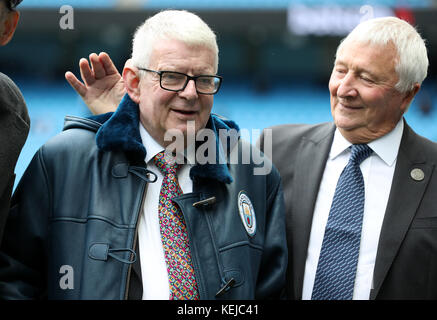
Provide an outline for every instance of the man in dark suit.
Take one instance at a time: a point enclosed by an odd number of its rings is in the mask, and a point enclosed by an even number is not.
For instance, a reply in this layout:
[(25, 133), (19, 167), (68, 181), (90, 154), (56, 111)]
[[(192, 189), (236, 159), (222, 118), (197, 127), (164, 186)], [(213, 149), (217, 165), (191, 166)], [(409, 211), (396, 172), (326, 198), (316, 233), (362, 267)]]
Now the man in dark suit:
[[(270, 128), (273, 139), (272, 158), (282, 177), (286, 203), (287, 235), (289, 254), (287, 292), (289, 299), (437, 299), (437, 177), (435, 171), (437, 159), (437, 144), (417, 135), (408, 125), (403, 117), (427, 74), (428, 60), (424, 41), (412, 26), (396, 18), (380, 18), (361, 23), (339, 45), (329, 85), (333, 122), (314, 125), (283, 125)], [(360, 160), (358, 178), (346, 187), (340, 183), (345, 176), (354, 145), (369, 147), (367, 156)], [(362, 199), (361, 207), (354, 202), (358, 197), (352, 185), (361, 180)], [(357, 232), (346, 219), (360, 214)], [(341, 209), (343, 216), (335, 218), (339, 206), (349, 202), (348, 206)], [(260, 139), (260, 148), (267, 150), (263, 135)], [(355, 245), (350, 245), (354, 238), (359, 239)], [(347, 252), (347, 246), (356, 247)]]
[[(5, 223), (10, 204), (10, 199), (15, 179), (14, 169), (19, 155), (28, 135), (30, 122), (25, 102), (20, 91), (13, 81), (7, 76), (2, 73), (0, 73), (0, 155), (0, 242), (2, 237)], [(19, 12), (14, 9), (22, 0), (0, 0), (0, 46), (6, 45), (12, 38), (18, 22), (19, 16)]]

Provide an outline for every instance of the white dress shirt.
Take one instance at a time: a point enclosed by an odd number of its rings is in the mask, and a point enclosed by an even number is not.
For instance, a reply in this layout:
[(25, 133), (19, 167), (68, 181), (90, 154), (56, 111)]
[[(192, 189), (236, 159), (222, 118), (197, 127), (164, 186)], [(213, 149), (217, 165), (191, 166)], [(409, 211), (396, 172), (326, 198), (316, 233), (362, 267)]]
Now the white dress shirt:
[[(157, 179), (155, 183), (149, 183), (147, 186), (144, 204), (142, 212), (139, 218), (138, 234), (139, 240), (139, 248), (143, 289), (143, 299), (164, 300), (168, 300), (170, 295), (167, 268), (161, 239), (158, 209), (159, 197), (163, 176), (161, 172), (154, 163), (153, 159), (155, 155), (164, 150), (162, 146), (155, 141), (140, 123), (140, 133), (144, 147), (146, 147), (147, 153), (145, 160), (148, 169), (152, 171), (157, 175)], [(188, 193), (192, 192), (192, 181), (189, 176), (191, 164), (184, 164), (178, 170), (177, 177), (183, 193)]]
[[(353, 300), (368, 300), (373, 284), (373, 274), (379, 238), (393, 178), (399, 146), (401, 141), (404, 126), (402, 118), (395, 128), (388, 134), (368, 144), (374, 152), (371, 156), (362, 162), (360, 166), (363, 176), (365, 187), (365, 195), (364, 212), (359, 255), (353, 296)], [(306, 300), (311, 299), (317, 266), (330, 209), (338, 179), (341, 173), (348, 162), (350, 155), (349, 147), (351, 143), (346, 140), (337, 129), (335, 133), (329, 156), (321, 182), (315, 206), (305, 268), (302, 298)]]

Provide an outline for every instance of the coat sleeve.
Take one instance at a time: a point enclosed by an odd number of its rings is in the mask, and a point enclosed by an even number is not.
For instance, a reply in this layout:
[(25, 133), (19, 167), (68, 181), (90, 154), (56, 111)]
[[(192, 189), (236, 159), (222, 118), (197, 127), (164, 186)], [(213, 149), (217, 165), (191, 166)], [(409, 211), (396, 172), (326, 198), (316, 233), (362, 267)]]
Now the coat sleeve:
[(48, 220), (50, 209), (49, 201), (50, 197), (45, 167), (42, 158), (42, 149), (40, 149), (31, 162), (23, 176), (12, 198), (11, 208), (5, 229), (4, 237), (0, 249), (0, 299), (36, 299), (43, 298), (46, 294), (46, 257)]
[(257, 282), (256, 293), (256, 299), (275, 299), (282, 298), (285, 286), (285, 282), (288, 256), (288, 251), (286, 242), (285, 225), (285, 208), (281, 182), (278, 171), (273, 167), (273, 171), (267, 176), (268, 184), (272, 186), (267, 197), (267, 209), (265, 223), (265, 241), (260, 271)]
[(26, 140), (29, 131), (30, 121), (25, 102), (23, 97), (19, 89), (11, 79), (0, 72), (0, 146), (1, 144), (0, 153), (0, 241), (1, 239), (10, 205), (10, 200), (15, 178), (14, 169), (23, 146)]

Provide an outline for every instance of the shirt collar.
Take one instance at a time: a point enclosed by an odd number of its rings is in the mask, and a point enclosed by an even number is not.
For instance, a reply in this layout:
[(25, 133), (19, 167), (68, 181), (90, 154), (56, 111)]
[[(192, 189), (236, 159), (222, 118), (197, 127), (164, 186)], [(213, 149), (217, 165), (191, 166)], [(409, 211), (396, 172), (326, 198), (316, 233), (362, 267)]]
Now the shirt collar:
[[(144, 127), (140, 121), (139, 125), (140, 137), (141, 135), (142, 142), (145, 147), (147, 151), (145, 159), (146, 164), (147, 163), (151, 160), (160, 152), (164, 151), (166, 149), (160, 145), (149, 133)], [(185, 157), (184, 162), (189, 164), (192, 165), (194, 164), (193, 161), (196, 158), (192, 156), (181, 155)], [(195, 155), (195, 151), (194, 148), (187, 148), (184, 153), (188, 153), (191, 155)]]
[[(367, 144), (388, 166), (392, 166), (396, 160), (398, 152), (402, 137), (404, 127), (403, 118), (397, 124), (393, 130), (387, 134)], [(335, 130), (333, 142), (329, 156), (330, 159), (332, 160), (347, 150), (352, 144), (342, 136), (338, 128)]]
[(160, 152), (164, 150), (164, 147), (163, 147), (153, 138), (151, 136), (148, 132), (140, 122), (139, 127), (140, 134), (142, 141), (143, 145), (145, 146), (147, 151), (145, 159), (146, 164), (147, 163), (152, 159)]

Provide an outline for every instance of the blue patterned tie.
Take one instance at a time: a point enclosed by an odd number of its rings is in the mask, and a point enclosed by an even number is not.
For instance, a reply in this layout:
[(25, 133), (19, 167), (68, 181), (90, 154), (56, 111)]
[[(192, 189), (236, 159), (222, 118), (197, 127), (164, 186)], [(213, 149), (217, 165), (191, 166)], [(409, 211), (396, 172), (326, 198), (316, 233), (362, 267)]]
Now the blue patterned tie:
[(354, 285), (360, 245), (362, 223), (364, 208), (364, 183), (362, 174), (360, 168), (360, 164), (373, 152), (365, 143), (351, 146), (351, 156), (348, 163), (341, 174), (337, 184), (326, 227), (316, 273), (312, 296), (312, 300), (351, 300), (353, 296)]

